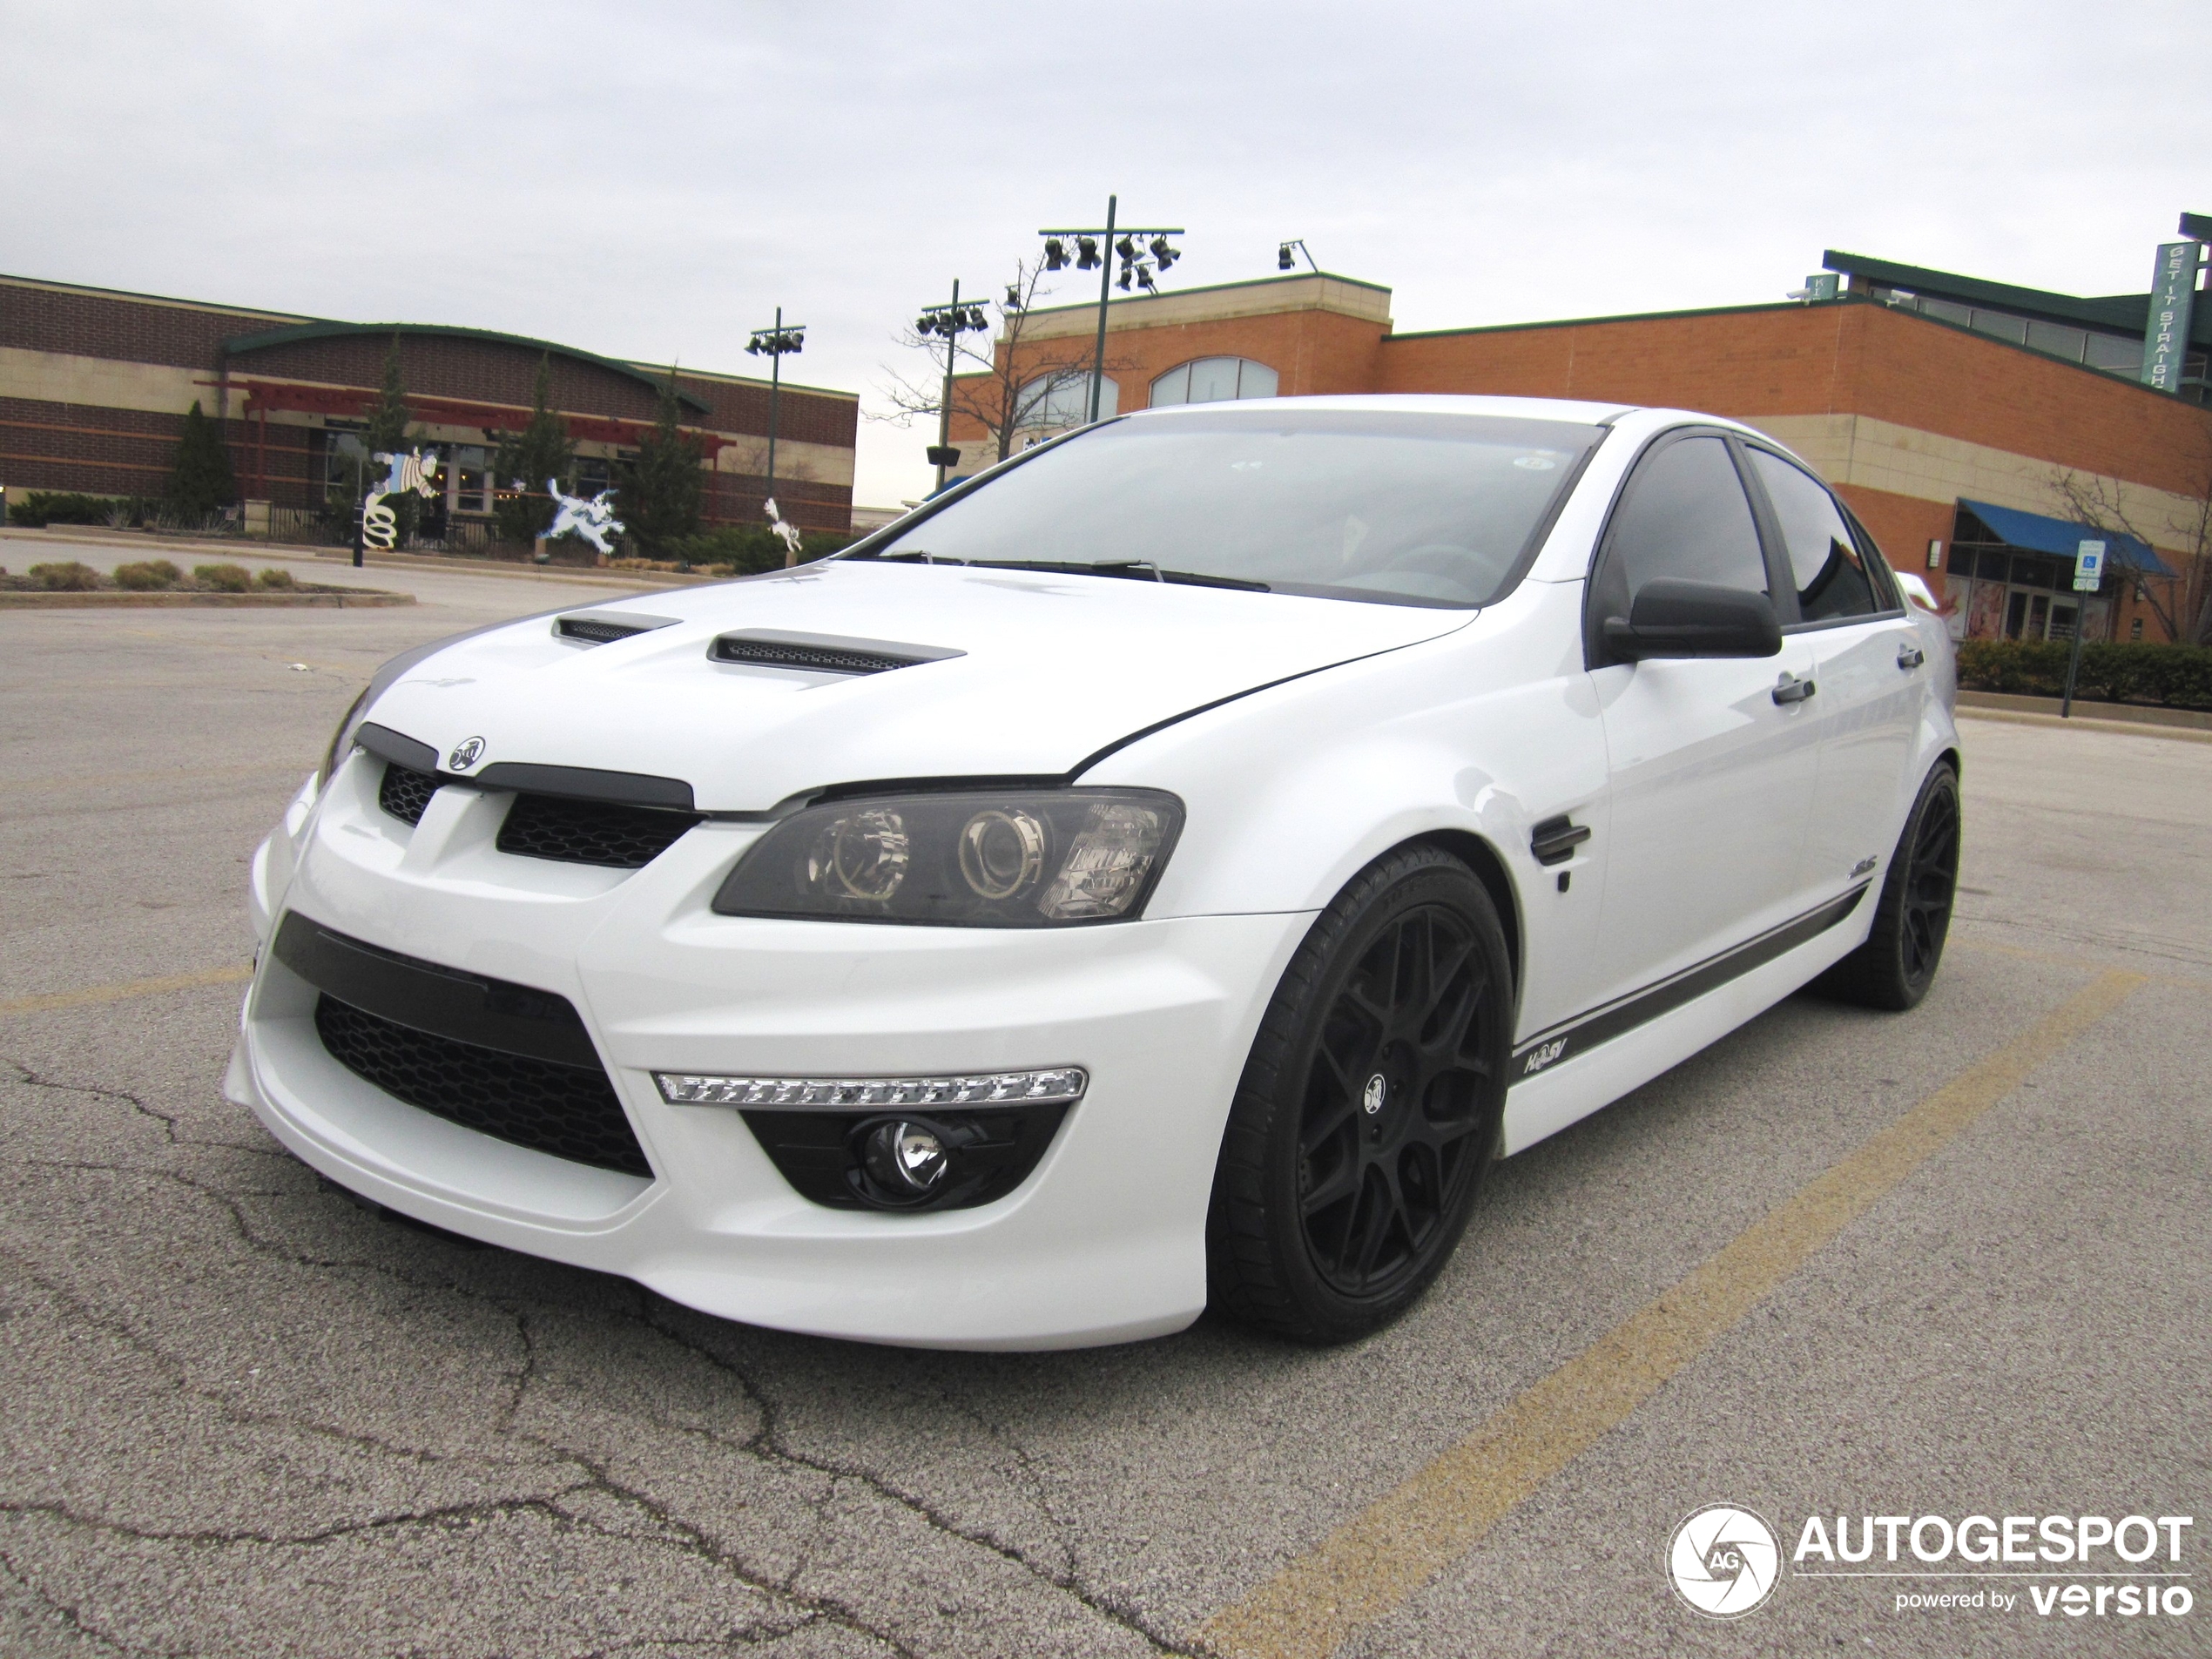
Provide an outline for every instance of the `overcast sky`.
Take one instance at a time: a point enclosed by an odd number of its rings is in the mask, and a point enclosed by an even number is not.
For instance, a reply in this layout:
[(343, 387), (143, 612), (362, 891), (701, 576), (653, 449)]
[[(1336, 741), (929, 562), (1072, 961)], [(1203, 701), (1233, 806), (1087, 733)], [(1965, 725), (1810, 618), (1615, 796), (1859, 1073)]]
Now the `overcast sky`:
[[(2075, 293), (2141, 292), (2180, 209), (2212, 212), (2212, 107), (2202, 94), (2212, 11), (2203, 0), (2103, 0), (2102, 3), (1431, 3), (892, 4), (829, 0), (803, 3), (117, 4), (0, 2), (0, 269), (13, 273), (359, 320), (458, 323), (546, 338), (610, 355), (747, 373), (744, 340), (780, 305), (811, 330), (794, 378), (859, 392), (879, 412), (886, 365), (927, 372), (894, 342), (899, 323), (959, 279), (995, 294), (1042, 225), (1093, 221), (1116, 190), (1126, 218), (1189, 227), (1171, 287), (1272, 275), (1277, 242), (1302, 236), (1324, 268), (1393, 287), (1399, 330), (1777, 300), (1832, 247)], [(927, 487), (923, 431), (862, 421), (856, 500), (885, 504)]]

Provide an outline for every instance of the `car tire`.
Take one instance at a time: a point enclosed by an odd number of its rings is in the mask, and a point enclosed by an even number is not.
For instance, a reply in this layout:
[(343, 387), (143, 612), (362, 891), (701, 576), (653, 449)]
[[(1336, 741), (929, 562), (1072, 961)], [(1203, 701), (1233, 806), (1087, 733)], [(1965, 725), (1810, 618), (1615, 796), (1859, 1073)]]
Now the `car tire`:
[(1467, 864), (1435, 847), (1415, 845), (1389, 853), (1359, 874), (1317, 920), (1288, 966), (1264, 1018), (1233, 1102), (1217, 1170), (1208, 1227), (1209, 1307), (1235, 1321), (1298, 1341), (1325, 1345), (1359, 1338), (1388, 1325), (1426, 1289), (1456, 1247), (1499, 1142), (1512, 1034), (1513, 980), (1504, 932), (1488, 892)]
[(1963, 819), (1958, 774), (1949, 762), (1939, 762), (1929, 773), (1911, 811), (1884, 880), (1872, 926), (1866, 941), (1814, 981), (1816, 992), (1863, 1006), (1892, 1012), (1912, 1008), (1925, 996), (1939, 968), (1955, 896)]

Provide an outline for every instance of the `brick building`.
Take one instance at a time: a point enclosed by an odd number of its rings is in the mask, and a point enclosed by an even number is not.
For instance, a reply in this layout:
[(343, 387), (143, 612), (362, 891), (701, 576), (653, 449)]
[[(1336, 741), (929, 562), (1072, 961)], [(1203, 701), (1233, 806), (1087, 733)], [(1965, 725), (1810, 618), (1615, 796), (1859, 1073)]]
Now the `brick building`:
[[(2212, 489), (2212, 408), (2205, 408), (2205, 348), (2212, 344), (2212, 306), (2200, 307), (2181, 393), (2158, 392), (2137, 381), (2148, 295), (2080, 300), (1831, 253), (1836, 296), (1789, 303), (1398, 334), (1392, 327), (1389, 289), (1319, 273), (1116, 300), (1109, 313), (1107, 411), (1220, 397), (1361, 393), (1498, 394), (1689, 408), (1743, 420), (1790, 445), (1829, 477), (1901, 569), (1925, 573), (1952, 610), (1953, 632), (2042, 638), (2167, 638), (2158, 609), (2138, 597), (2137, 570), (2185, 628), (2206, 596), (2202, 565), (2206, 496)], [(2062, 472), (2118, 504), (2144, 540), (2113, 537), (2106, 588), (2083, 603), (2071, 591), (2073, 544), (2088, 535), (2057, 490)], [(1039, 363), (1087, 360), (1095, 306), (1035, 310), (1026, 320), (1021, 350)], [(1083, 398), (1076, 386), (1046, 401), (1024, 444), (1079, 419)], [(981, 423), (954, 421), (967, 473), (996, 454)]]
[[(445, 460), (443, 496), (434, 503), (424, 530), (455, 543), (481, 538), (492, 510), (490, 463), (497, 434), (525, 424), (541, 361), (548, 366), (551, 398), (577, 448), (571, 488), (594, 494), (654, 422), (667, 368), (606, 359), (574, 347), (469, 328), (410, 324), (353, 324), (0, 275), (0, 482), (12, 499), (35, 489), (107, 496), (158, 496), (172, 471), (183, 416), (193, 402), (220, 416), (251, 529), (308, 516), (333, 483), (347, 491), (362, 453), (358, 434), (381, 381), (386, 354), (396, 338), (410, 412)], [(765, 488), (769, 382), (685, 368), (676, 379), (683, 428), (707, 457), (704, 512), (708, 523), (760, 523)], [(807, 529), (845, 532), (849, 523), (858, 395), (786, 383), (780, 401), (775, 492), (785, 515)]]

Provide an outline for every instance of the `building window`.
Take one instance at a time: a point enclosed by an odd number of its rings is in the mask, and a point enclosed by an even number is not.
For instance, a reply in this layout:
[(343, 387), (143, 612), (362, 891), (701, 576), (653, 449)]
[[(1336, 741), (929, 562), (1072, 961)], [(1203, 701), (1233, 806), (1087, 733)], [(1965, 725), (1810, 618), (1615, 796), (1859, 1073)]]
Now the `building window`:
[(580, 497), (592, 497), (612, 488), (611, 462), (604, 457), (579, 456), (573, 462), (571, 492)]
[(333, 422), (325, 427), (323, 440), (323, 478), (325, 500), (353, 500), (374, 469), (360, 431), (341, 427)]
[(452, 492), (449, 497), (451, 511), (463, 515), (486, 516), (493, 510), (492, 481), (489, 475), (490, 453), (486, 447), (462, 445), (453, 448), (447, 458), (447, 475)]
[[(1022, 387), (1017, 395), (1017, 429), (1023, 448), (1051, 434), (1085, 424), (1089, 418), (1090, 377), (1089, 369), (1064, 369), (1035, 379)], [(1100, 419), (1112, 418), (1118, 411), (1118, 385), (1111, 376), (1103, 376), (1100, 384)]]
[[(2143, 344), (2141, 334), (2104, 333), (1896, 289), (1875, 287), (1873, 296), (1896, 309), (1909, 310), (2107, 373), (2134, 380), (2140, 374)], [(2184, 378), (2204, 375), (2201, 354), (2184, 370)]]
[(1257, 398), (1278, 396), (1278, 381), (1277, 371), (1252, 360), (1233, 357), (1214, 357), (1182, 364), (1151, 382), (1150, 399), (1150, 407)]
[(2079, 595), (2072, 589), (2074, 563), (2060, 556), (2018, 550), (1992, 540), (1986, 528), (1962, 510), (1956, 524), (1946, 585), (1954, 637), (2069, 642), (2079, 627), (2084, 641), (2103, 641), (2111, 636), (2114, 592), (2110, 583), (2100, 594)]

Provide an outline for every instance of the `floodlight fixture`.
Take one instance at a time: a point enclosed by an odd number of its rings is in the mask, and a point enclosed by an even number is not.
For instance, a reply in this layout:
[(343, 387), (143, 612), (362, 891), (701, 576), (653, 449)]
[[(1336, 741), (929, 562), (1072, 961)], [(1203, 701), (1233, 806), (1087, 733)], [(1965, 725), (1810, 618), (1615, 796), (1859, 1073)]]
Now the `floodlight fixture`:
[(1055, 272), (1062, 268), (1069, 262), (1064, 244), (1060, 238), (1049, 238), (1044, 243), (1045, 269)]
[[(921, 307), (916, 325), (916, 333), (925, 337), (934, 335), (944, 340), (946, 354), (943, 390), (940, 404), (940, 431), (937, 443), (929, 448), (929, 459), (937, 469), (937, 488), (943, 488), (948, 467), (957, 462), (959, 451), (950, 442), (949, 422), (961, 334), (988, 331), (992, 325), (985, 308), (980, 304), (961, 300), (960, 284), (955, 280), (949, 302)], [(1018, 295), (1010, 286), (1008, 293), (1008, 309), (1011, 309)]]
[(752, 330), (745, 349), (750, 354), (769, 356), (772, 367), (772, 374), (766, 469), (767, 483), (765, 499), (772, 500), (774, 495), (780, 395), (780, 362), (783, 355), (799, 354), (803, 348), (806, 325), (789, 325), (785, 322), (781, 307), (778, 306), (773, 324), (769, 327)]
[[(1182, 227), (1116, 226), (1118, 197), (1109, 195), (1104, 227), (1043, 227), (1036, 233), (1046, 239), (1044, 269), (1059, 270), (1053, 251), (1072, 239), (1076, 251), (1076, 267), (1081, 270), (1100, 269), (1099, 310), (1087, 417), (1093, 423), (1099, 418), (1108, 310), (1116, 282), (1116, 260), (1119, 260), (1118, 286), (1125, 293), (1136, 283), (1149, 293), (1157, 293), (1157, 273), (1165, 271), (1181, 254), (1166, 239), (1184, 234)], [(1140, 256), (1140, 245), (1152, 256), (1148, 261)]]

